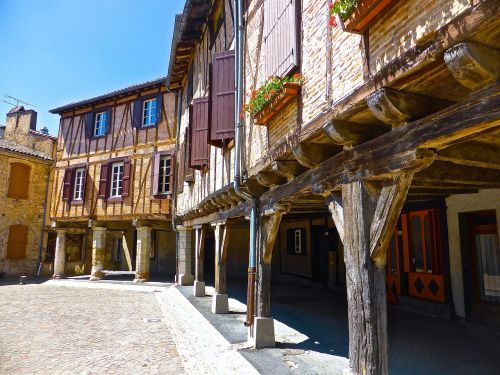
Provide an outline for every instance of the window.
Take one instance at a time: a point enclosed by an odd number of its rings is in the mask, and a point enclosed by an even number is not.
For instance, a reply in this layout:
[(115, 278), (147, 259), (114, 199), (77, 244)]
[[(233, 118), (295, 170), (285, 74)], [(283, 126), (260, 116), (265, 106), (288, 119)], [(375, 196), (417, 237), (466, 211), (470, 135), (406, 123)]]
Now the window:
[(15, 162), (10, 164), (10, 169), (9, 186), (8, 190), (7, 197), (17, 199), (27, 199), (29, 190), (29, 183), (31, 167), (27, 165), (22, 163)]
[(143, 103), (142, 122), (142, 126), (150, 126), (155, 125), (156, 121), (156, 99), (148, 99), (150, 100), (145, 100)]
[(294, 228), (287, 230), (287, 253), (291, 255), (302, 255), (306, 254), (306, 228)]
[(158, 183), (158, 192), (161, 194), (170, 193), (170, 187), (171, 165), (171, 160), (170, 156), (164, 156), (160, 158), (159, 182)]
[(83, 200), (85, 185), (84, 187), (85, 177), (85, 168), (77, 168), (75, 172), (74, 192), (73, 196), (73, 200)]
[(28, 227), (21, 224), (9, 226), (9, 230), (6, 259), (25, 259), (26, 257), (27, 240), (28, 234)]
[(94, 130), (94, 135), (95, 137), (104, 136), (106, 133), (106, 124), (107, 116), (106, 112), (95, 113)]
[(113, 240), (112, 253), (112, 261), (115, 262), (120, 262), (121, 260), (121, 256), (123, 249), (123, 239), (121, 238), (114, 238)]
[(123, 181), (124, 163), (122, 162), (118, 162), (120, 163), (116, 163), (112, 164), (111, 179), (111, 186), (110, 197), (120, 197), (122, 196), (123, 188)]

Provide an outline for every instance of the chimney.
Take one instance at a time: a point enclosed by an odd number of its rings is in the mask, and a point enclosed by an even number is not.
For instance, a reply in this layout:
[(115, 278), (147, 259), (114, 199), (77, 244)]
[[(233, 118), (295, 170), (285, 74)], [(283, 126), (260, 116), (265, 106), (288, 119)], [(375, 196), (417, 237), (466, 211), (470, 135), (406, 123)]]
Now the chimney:
[(16, 106), (10, 110), (7, 114), (6, 119), (4, 138), (9, 139), (15, 141), (19, 141), (20, 139), (28, 137), (29, 131), (32, 130), (36, 130), (37, 112), (33, 110), (27, 110), (22, 106)]

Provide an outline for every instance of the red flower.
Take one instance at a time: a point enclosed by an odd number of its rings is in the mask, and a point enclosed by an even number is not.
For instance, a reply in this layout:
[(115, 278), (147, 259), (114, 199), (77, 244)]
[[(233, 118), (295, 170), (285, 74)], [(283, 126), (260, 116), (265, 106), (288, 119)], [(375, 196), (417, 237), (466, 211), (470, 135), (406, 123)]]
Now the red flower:
[(256, 91), (257, 90), (253, 89), (252, 88), (251, 99), (255, 99), (256, 95)]
[(329, 24), (333, 27), (337, 27), (337, 25), (336, 21), (335, 16), (332, 15), (329, 20)]
[(302, 77), (300, 73), (296, 73), (293, 75), (293, 79), (296, 80), (300, 80)]
[(271, 95), (275, 95), (276, 91), (273, 89), (271, 89), (270, 92)]
[(334, 5), (333, 1), (332, 3), (331, 1), (328, 5), (330, 10), (331, 9), (332, 9)]
[(245, 110), (243, 107), (242, 110), (240, 112), (240, 120), (243, 120), (245, 116)]

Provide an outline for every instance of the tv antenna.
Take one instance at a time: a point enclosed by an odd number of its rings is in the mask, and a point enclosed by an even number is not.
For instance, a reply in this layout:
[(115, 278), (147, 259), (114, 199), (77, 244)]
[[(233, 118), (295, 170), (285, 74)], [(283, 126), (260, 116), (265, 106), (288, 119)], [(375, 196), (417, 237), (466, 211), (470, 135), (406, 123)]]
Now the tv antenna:
[(16, 102), (16, 104), (14, 104), (6, 100), (0, 100), (10, 105), (15, 106), (19, 106), (20, 103), (31, 107), (36, 108), (36, 106), (32, 104), (15, 97), (14, 97), (7, 94), (4, 97), (8, 99), (12, 100)]

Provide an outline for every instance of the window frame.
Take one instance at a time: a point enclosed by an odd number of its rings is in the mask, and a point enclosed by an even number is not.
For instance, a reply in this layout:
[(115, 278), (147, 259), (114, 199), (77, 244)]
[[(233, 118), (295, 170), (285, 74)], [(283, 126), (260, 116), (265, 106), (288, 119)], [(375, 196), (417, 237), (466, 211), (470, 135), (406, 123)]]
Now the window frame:
[[(288, 255), (293, 256), (303, 256), (307, 255), (308, 239), (307, 232), (307, 228), (303, 227), (294, 227), (290, 228), (287, 228), (286, 233), (286, 251)], [(297, 234), (300, 233), (299, 239), (300, 241), (299, 246), (301, 252), (297, 252)]]
[[(107, 111), (100, 111), (94, 113), (93, 130), (93, 138), (98, 138), (106, 136), (107, 121), (109, 120), (107, 117)], [(97, 134), (98, 129), (102, 131), (102, 133)]]
[[(73, 193), (71, 199), (71, 201), (83, 201), (85, 190), (85, 178), (86, 168), (82, 166), (83, 167), (75, 167), (74, 170), (73, 189)], [(78, 177), (80, 172), (81, 172), (81, 176), (80, 183), (78, 183)], [(77, 192), (79, 193), (79, 197), (77, 197)], [(77, 190), (79, 186), (80, 190)]]
[[(143, 128), (147, 128), (154, 127), (156, 124), (157, 108), (156, 106), (157, 102), (156, 97), (151, 97), (153, 98), (148, 98), (143, 100), (142, 102), (141, 121), (141, 127)], [(146, 105), (149, 103), (153, 103), (154, 101), (154, 114), (149, 113), (149, 115), (145, 115), (146, 109)], [(146, 118), (148, 118), (150, 122), (146, 123)], [(151, 111), (152, 106), (149, 110)]]
[[(111, 163), (110, 175), (110, 179), (109, 198), (122, 198), (123, 194), (123, 179), (125, 166), (124, 165), (124, 161), (117, 161)], [(121, 167), (121, 172), (119, 170), (118, 175), (118, 177), (121, 173), (121, 179), (120, 181), (119, 179), (120, 185), (115, 187), (113, 186), (115, 182), (115, 167)], [(112, 194), (114, 189), (116, 189), (116, 194)], [(118, 191), (120, 191), (119, 195)]]
[[(172, 193), (171, 179), (172, 173), (172, 155), (168, 154), (161, 154), (159, 160), (158, 183), (158, 195), (166, 195)], [(168, 162), (168, 166), (169, 174), (164, 173), (162, 176), (162, 171), (165, 171), (167, 168), (167, 166), (162, 166), (162, 162)], [(167, 185), (169, 189), (165, 190), (165, 188)]]

